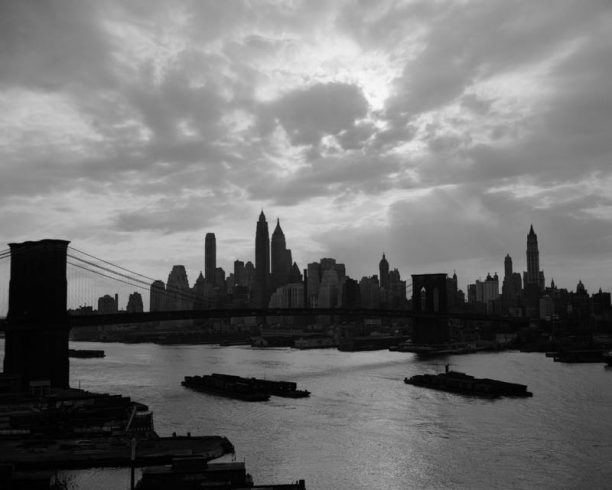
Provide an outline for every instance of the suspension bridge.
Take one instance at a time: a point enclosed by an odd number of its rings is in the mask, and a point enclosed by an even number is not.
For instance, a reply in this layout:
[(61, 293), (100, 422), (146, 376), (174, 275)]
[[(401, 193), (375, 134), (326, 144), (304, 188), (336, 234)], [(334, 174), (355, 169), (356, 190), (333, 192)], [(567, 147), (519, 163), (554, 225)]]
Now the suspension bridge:
[[(120, 311), (115, 301), (114, 311), (92, 314), (96, 299), (113, 288), (121, 287), (124, 291), (141, 290), (147, 300), (156, 279), (129, 269), (70, 246), (66, 240), (42, 240), (12, 244), (0, 253), (0, 316), (7, 315), (0, 322), (0, 328), (5, 334), (5, 350), (4, 373), (22, 376), (23, 384), (36, 379), (50, 379), (52, 386), (68, 387), (68, 336), (71, 329), (80, 327), (213, 318), (305, 316), (323, 315), (362, 318), (412, 318), (430, 330), (445, 328), (450, 317), (465, 321), (472, 320), (505, 321), (509, 319), (465, 313), (450, 313), (438, 305), (445, 304), (445, 274), (413, 276), (413, 306), (413, 310), (370, 308), (250, 308), (204, 308), (201, 297), (191, 288), (167, 284), (163, 290), (156, 290), (155, 294), (160, 294), (175, 307), (155, 310), (152, 304), (148, 311)], [(427, 289), (427, 296), (417, 296)]]

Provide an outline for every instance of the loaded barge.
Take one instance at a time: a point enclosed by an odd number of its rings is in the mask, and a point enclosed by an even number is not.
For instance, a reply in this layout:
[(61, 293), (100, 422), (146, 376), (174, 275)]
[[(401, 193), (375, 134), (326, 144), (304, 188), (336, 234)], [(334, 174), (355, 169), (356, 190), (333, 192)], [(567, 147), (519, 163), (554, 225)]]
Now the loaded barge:
[(186, 376), (181, 384), (186, 387), (201, 392), (247, 401), (267, 401), (271, 395), (267, 392), (259, 389), (245, 382), (228, 379), (220, 375), (212, 374), (213, 375), (195, 376)]
[(271, 395), (292, 398), (300, 398), (309, 396), (310, 392), (306, 390), (298, 390), (296, 383), (285, 381), (277, 381), (253, 378), (248, 378), (226, 374), (214, 373), (210, 375), (198, 376), (186, 376), (184, 380), (181, 384), (186, 387), (199, 391), (227, 397), (240, 399), (246, 401), (267, 401)]
[(405, 383), (417, 386), (430, 388), (465, 395), (493, 398), (505, 396), (510, 397), (529, 397), (534, 395), (527, 390), (527, 386), (520, 384), (507, 382), (485, 378), (476, 378), (461, 372), (449, 371), (447, 364), (445, 372), (438, 374), (425, 374), (417, 375), (404, 379)]
[(246, 383), (259, 390), (267, 392), (274, 396), (277, 396), (291, 398), (297, 398), (308, 397), (311, 393), (307, 390), (298, 390), (295, 382), (269, 380), (254, 378), (248, 378), (232, 375), (213, 373), (213, 375), (227, 380)]

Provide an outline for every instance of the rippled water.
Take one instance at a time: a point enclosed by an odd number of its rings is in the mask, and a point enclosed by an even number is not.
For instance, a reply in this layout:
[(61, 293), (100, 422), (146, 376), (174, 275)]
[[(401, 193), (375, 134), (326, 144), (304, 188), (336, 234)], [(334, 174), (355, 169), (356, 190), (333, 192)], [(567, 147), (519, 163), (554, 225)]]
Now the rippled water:
[[(245, 347), (129, 345), (74, 342), (74, 347), (105, 349), (106, 359), (71, 359), (71, 384), (88, 390), (121, 393), (148, 404), (154, 412), (157, 431), (162, 435), (190, 432), (195, 435), (214, 434), (227, 436), (235, 445), (238, 460), (244, 460), (256, 483), (288, 482), (304, 478), (309, 489), (509, 488), (609, 488), (612, 484), (612, 371), (601, 364), (558, 364), (542, 355), (513, 352), (476, 354), (423, 361), (411, 354), (385, 351), (346, 353), (330, 350), (253, 349)], [(193, 392), (179, 385), (185, 375), (215, 372), (290, 380), (313, 392), (310, 398), (293, 400), (274, 397), (263, 403), (249, 403)], [(535, 397), (526, 399), (481, 400), (405, 385), (402, 378), (418, 373), (442, 371), (444, 362), (450, 362), (453, 369), (475, 375), (528, 384)], [(73, 473), (73, 480), (83, 488), (106, 488), (102, 482), (113, 480), (118, 487), (128, 484), (127, 470)]]

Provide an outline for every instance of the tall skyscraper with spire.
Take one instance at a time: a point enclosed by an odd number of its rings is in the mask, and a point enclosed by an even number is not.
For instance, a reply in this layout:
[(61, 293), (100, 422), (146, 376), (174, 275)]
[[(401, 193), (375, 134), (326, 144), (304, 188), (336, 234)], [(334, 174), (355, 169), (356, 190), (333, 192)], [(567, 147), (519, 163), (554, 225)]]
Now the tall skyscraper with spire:
[(538, 284), (539, 280), (539, 254), (537, 236), (534, 231), (532, 224), (527, 238), (527, 248), (526, 252), (527, 264), (526, 284)]
[(389, 290), (389, 265), (384, 253), (381, 260), (380, 259), (379, 265), (380, 283), (380, 287), (386, 290)]
[(272, 291), (281, 286), (285, 285), (289, 282), (289, 278), (292, 266), (292, 260), (291, 251), (286, 248), (285, 236), (281, 228), (279, 219), (277, 219), (277, 224), (271, 238), (271, 287)]
[(268, 226), (263, 210), (260, 214), (256, 229), (255, 246), (255, 292), (254, 299), (257, 307), (266, 307), (269, 294), (270, 270), (270, 242)]
[(206, 283), (213, 285), (215, 284), (216, 266), (216, 238), (214, 233), (207, 233), (205, 237), (205, 259), (204, 276)]

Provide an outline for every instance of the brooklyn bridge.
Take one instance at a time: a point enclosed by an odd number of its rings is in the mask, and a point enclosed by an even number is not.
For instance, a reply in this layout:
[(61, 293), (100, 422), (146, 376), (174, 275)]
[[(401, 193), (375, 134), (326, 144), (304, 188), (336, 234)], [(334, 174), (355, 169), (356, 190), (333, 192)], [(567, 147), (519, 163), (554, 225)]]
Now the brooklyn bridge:
[[(511, 322), (515, 320), (504, 317), (447, 311), (445, 297), (445, 274), (424, 274), (412, 276), (412, 309), (316, 308), (301, 307), (289, 308), (220, 308), (138, 312), (120, 312), (107, 314), (73, 315), (66, 306), (75, 300), (69, 296), (68, 268), (80, 270), (79, 281), (87, 284), (89, 273), (96, 278), (102, 277), (142, 289), (149, 288), (152, 279), (101, 259), (102, 265), (93, 262), (92, 255), (71, 248), (66, 240), (44, 239), (44, 240), (10, 244), (9, 248), (0, 252), (0, 262), (10, 263), (10, 274), (8, 292), (8, 311), (5, 319), (0, 319), (0, 328), (5, 334), (4, 374), (20, 376), (25, 387), (31, 380), (48, 379), (52, 386), (65, 387), (69, 386), (69, 370), (68, 347), (69, 333), (72, 328), (196, 319), (254, 317), (264, 320), (269, 317), (325, 315), (356, 319), (381, 318), (412, 319), (415, 330), (425, 330), (440, 338), (447, 329), (449, 320), (466, 321)], [(95, 281), (89, 280), (88, 293), (96, 292)], [(81, 288), (72, 288), (73, 294), (78, 295)]]

